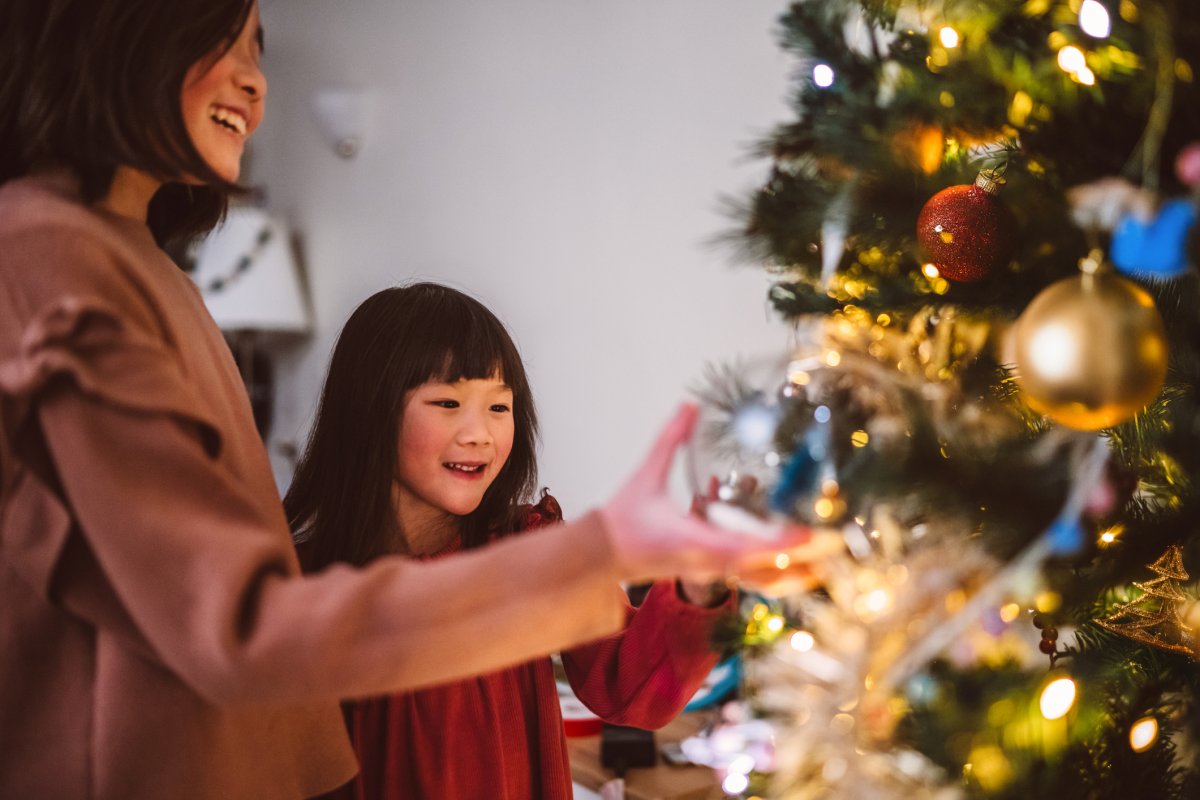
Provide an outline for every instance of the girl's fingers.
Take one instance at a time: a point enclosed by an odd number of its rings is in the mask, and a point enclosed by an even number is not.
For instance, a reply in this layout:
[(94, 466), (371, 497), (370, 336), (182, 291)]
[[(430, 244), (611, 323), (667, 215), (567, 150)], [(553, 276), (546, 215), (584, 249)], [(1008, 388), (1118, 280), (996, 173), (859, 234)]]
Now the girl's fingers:
[(737, 576), (738, 584), (768, 597), (780, 597), (785, 595), (802, 593), (810, 591), (823, 583), (823, 577), (808, 565), (802, 565), (783, 568), (766, 568), (750, 572), (740, 570)]
[(664, 426), (646, 458), (637, 472), (637, 481), (656, 490), (665, 487), (676, 451), (681, 444), (689, 439), (699, 413), (698, 405), (683, 402), (669, 422)]
[(839, 537), (814, 536), (811, 530), (797, 526), (783, 529), (778, 537), (767, 539), (716, 529), (700, 519), (682, 521), (680, 530), (698, 555), (694, 568), (706, 577), (751, 574), (759, 576), (788, 568), (805, 570), (803, 565), (823, 560), (844, 547)]

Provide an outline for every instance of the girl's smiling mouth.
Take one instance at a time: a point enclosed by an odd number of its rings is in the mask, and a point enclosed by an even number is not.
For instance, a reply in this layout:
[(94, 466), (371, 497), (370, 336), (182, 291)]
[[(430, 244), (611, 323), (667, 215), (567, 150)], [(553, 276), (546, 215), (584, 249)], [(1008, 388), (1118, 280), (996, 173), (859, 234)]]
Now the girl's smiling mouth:
[(481, 475), (486, 468), (486, 464), (478, 462), (444, 462), (443, 467), (452, 471), (466, 476)]
[(243, 137), (247, 135), (248, 127), (247, 117), (244, 113), (236, 109), (224, 106), (213, 105), (209, 117), (216, 123), (227, 130)]

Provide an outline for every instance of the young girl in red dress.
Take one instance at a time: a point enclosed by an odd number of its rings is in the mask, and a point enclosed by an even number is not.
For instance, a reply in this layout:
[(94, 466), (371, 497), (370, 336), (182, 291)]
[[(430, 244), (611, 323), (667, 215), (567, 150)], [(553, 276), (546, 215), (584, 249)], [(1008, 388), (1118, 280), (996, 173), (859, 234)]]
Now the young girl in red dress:
[[(536, 504), (526, 504), (535, 486), (536, 413), (522, 361), (502, 323), (478, 301), (449, 287), (425, 283), (379, 291), (352, 314), (335, 347), (314, 430), (285, 501), (306, 569), (319, 570), (336, 563), (363, 565), (389, 553), (430, 561), (562, 521), (558, 502), (545, 493)], [(573, 792), (552, 661), (543, 657), (467, 680), (348, 703), (343, 707), (361, 767), (360, 776), (332, 797), (352, 799), (568, 800)], [(561, 652), (566, 675), (578, 697), (605, 721), (657, 729), (678, 714), (717, 660), (708, 643), (711, 624), (732, 602), (726, 587), (662, 581), (654, 585), (639, 609), (626, 605), (626, 626), (617, 634)], [(447, 585), (425, 599), (429, 607), (454, 606), (462, 587)], [(530, 615), (526, 624), (535, 627), (548, 623), (547, 615)], [(498, 644), (486, 636), (473, 644), (486, 649)], [(575, 609), (564, 607), (549, 614), (571, 614)]]

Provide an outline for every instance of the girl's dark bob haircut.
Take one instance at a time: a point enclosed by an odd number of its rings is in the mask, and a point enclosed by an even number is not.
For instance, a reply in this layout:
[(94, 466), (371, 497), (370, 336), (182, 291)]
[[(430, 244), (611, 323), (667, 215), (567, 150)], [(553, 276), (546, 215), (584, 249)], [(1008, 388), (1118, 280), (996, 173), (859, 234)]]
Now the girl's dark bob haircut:
[(300, 546), (305, 569), (316, 570), (338, 561), (361, 566), (383, 554), (406, 551), (399, 533), (392, 498), (393, 479), (397, 472), (400, 425), (407, 393), (430, 380), (450, 382), (499, 376), (513, 392), (514, 440), (510, 456), (475, 511), (463, 518), (462, 542), (468, 548), (486, 543), (490, 533), (511, 531), (520, 504), (532, 498), (536, 479), (537, 418), (528, 381), (518, 350), (500, 320), (479, 301), (455, 289), (432, 283), (419, 283), (380, 291), (363, 302), (351, 315), (335, 346), (314, 426), (283, 504)]
[[(67, 167), (78, 177), (84, 202), (92, 203), (108, 193), (118, 164), (139, 169), (165, 182), (150, 204), (148, 224), (160, 244), (176, 243), (213, 228), (225, 211), (228, 195), (242, 190), (215, 174), (195, 148), (184, 124), (180, 100), (185, 78), (192, 65), (220, 56), (235, 42), (253, 8), (254, 0), (6, 0), (0, 39), (0, 184), (38, 169)], [(187, 175), (191, 184), (178, 182)]]

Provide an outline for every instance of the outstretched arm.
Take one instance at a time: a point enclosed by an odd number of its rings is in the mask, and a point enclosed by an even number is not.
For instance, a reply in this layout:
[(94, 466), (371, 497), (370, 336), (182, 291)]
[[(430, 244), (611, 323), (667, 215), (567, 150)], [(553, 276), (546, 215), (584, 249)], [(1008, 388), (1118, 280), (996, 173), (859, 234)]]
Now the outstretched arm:
[(214, 703), (293, 701), (375, 694), (418, 687), (483, 672), (616, 630), (624, 612), (610, 590), (618, 576), (604, 528), (594, 514), (572, 525), (534, 533), (483, 551), (427, 564), (387, 557), (362, 570), (339, 566), (302, 578), (281, 511), (247, 496), (244, 488), (210, 459), (186, 424), (169, 417), (129, 413), (63, 388), (44, 399), (39, 410), (42, 427), (83, 540), (71, 548), (72, 569), (88, 579), (59, 581), (60, 600), (67, 609), (150, 653)]

